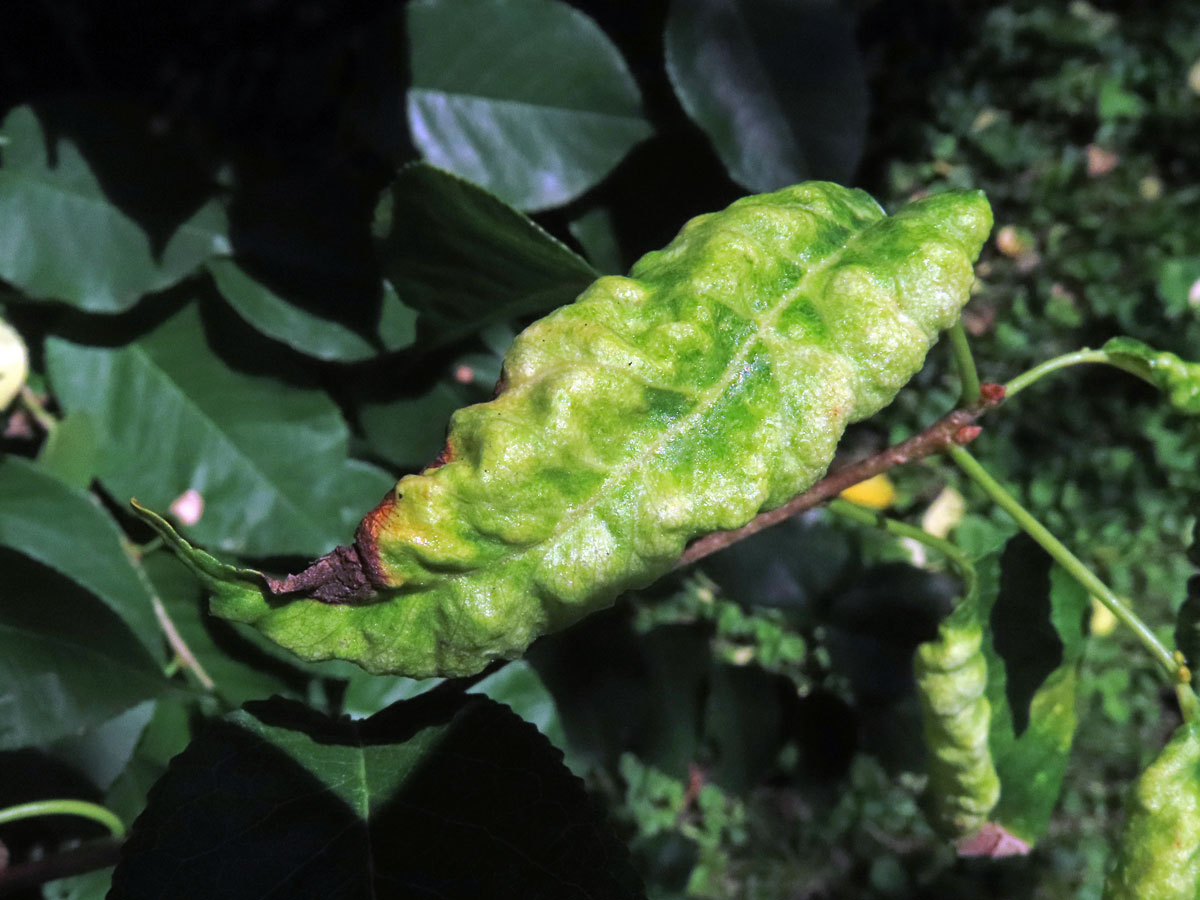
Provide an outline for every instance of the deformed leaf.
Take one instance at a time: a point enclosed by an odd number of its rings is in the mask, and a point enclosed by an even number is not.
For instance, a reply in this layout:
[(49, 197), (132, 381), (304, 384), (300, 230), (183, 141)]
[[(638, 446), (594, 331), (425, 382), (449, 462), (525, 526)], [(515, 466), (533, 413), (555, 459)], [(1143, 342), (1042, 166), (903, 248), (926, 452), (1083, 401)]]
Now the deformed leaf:
[(1103, 897), (1107, 900), (1193, 900), (1200, 892), (1200, 722), (1182, 724), (1159, 755), (1138, 778), (1126, 800), (1126, 818), (1115, 864), (1107, 880)]
[(1139, 376), (1165, 393), (1170, 404), (1176, 411), (1189, 415), (1200, 415), (1200, 363), (1185, 361), (1175, 354), (1156, 350), (1141, 342), (1129, 337), (1115, 337), (1105, 343), (1101, 350), (1109, 355), (1115, 363)]
[(991, 225), (990, 209), (978, 191), (926, 197), (888, 218), (866, 193), (815, 181), (734, 203), (728, 210), (695, 218), (665, 250), (647, 254), (627, 277), (600, 277), (574, 302), (529, 327), (510, 348), (496, 399), (457, 412), (442, 456), (421, 474), (406, 477), (361, 524), (355, 546), (339, 549), (304, 572), (276, 582), (238, 574), (212, 606), (216, 614), (252, 624), (305, 658), (346, 657), (370, 669), (419, 676), (471, 674), (494, 659), (518, 656), (532, 640), (611, 603), (622, 591), (647, 584), (671, 568), (688, 542), (704, 532), (739, 527), (761, 510), (782, 504), (823, 475), (844, 427), (881, 409), (919, 368), (939, 331), (955, 322), (973, 279), (972, 262)]
[(580, 782), (562, 765), (561, 756), (536, 729), (499, 704), (482, 697), (436, 696), (437, 692), (395, 705), (365, 721), (329, 720), (299, 704), (280, 700), (251, 704), (205, 731), (176, 759), (150, 793), (146, 810), (135, 822), (113, 880), (112, 900), (139, 898), (309, 898), (432, 897), (449, 898), (638, 898), (644, 895), (624, 849), (607, 828)]
[(978, 595), (968, 596), (940, 626), (938, 638), (918, 646), (914, 659), (917, 694), (921, 703), (924, 735), (930, 756), (928, 794), (932, 823), (950, 838), (967, 838), (979, 832), (1000, 796), (1000, 783), (989, 747), (991, 707), (986, 695), (988, 677), (987, 662), (982, 649), (983, 633), (978, 607)]

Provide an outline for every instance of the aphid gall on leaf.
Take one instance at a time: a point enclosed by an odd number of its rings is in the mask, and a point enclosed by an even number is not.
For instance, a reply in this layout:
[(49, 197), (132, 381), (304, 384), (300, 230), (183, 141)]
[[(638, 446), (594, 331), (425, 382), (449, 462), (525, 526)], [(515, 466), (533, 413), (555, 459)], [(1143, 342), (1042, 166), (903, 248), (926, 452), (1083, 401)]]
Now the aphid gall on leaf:
[(926, 798), (931, 822), (938, 831), (950, 838), (968, 838), (978, 833), (1000, 797), (1000, 781), (988, 746), (992, 709), (986, 696), (987, 664), (982, 648), (983, 630), (974, 605), (968, 598), (940, 627), (937, 639), (918, 646), (914, 659), (914, 674), (921, 707), (924, 736), (929, 755), (929, 784)]
[(473, 674), (494, 659), (515, 657), (539, 636), (566, 626), (668, 571), (690, 540), (709, 532), (735, 528), (811, 486), (826, 471), (844, 427), (884, 407), (919, 368), (939, 332), (956, 322), (973, 280), (973, 262), (991, 227), (991, 210), (980, 192), (954, 192), (924, 198), (888, 217), (867, 194), (828, 183), (811, 182), (737, 201), (722, 212), (698, 216), (665, 248), (642, 257), (627, 277), (600, 277), (577, 300), (529, 326), (513, 341), (495, 399), (456, 412), (440, 459), (420, 474), (408, 476), (362, 521), (354, 546), (339, 548), (300, 574), (279, 581), (222, 566), (207, 555), (176, 544), (214, 589), (213, 612), (254, 626), (307, 659), (346, 658), (372, 671), (421, 676)]

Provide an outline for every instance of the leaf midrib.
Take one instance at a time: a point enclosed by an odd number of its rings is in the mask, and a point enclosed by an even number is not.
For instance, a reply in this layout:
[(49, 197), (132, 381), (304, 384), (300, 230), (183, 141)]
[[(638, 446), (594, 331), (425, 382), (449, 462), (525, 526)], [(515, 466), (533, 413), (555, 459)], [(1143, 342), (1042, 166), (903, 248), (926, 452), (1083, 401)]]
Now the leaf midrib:
[[(817, 277), (835, 265), (874, 222), (849, 235), (844, 244), (815, 266), (810, 267), (792, 290), (784, 293), (774, 305), (759, 317), (746, 316), (757, 327), (731, 359), (720, 380), (701, 392), (691, 412), (672, 423), (658, 439), (611, 470), (609, 475), (599, 484), (588, 500), (572, 508), (561, 518), (555, 531), (545, 539), (505, 554), (488, 563), (487, 568), (506, 566), (537, 551), (546, 553), (558, 543), (564, 533), (601, 502), (634, 470), (648, 463), (665, 446), (685, 431), (702, 422), (709, 414), (713, 406), (743, 369), (752, 348), (767, 338), (783, 312), (795, 298), (805, 293)], [(478, 575), (480, 568), (449, 574), (443, 578), (453, 581)]]

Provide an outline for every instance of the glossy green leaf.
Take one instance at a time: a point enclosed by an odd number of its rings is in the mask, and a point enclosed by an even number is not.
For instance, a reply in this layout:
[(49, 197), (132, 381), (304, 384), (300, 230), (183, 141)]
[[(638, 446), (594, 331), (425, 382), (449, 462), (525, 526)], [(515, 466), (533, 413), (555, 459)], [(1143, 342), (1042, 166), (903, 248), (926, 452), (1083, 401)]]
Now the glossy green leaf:
[(988, 673), (987, 697), (992, 709), (989, 743), (1001, 784), (1001, 795), (989, 821), (1030, 846), (1043, 835), (1059, 795), (1077, 723), (1076, 699), (1079, 668), (1085, 646), (1085, 625), (1090, 608), (1089, 594), (1028, 539), (1020, 535), (1009, 542), (1001, 560), (992, 557), (979, 563), (981, 612), (989, 626), (984, 646)]
[(208, 258), (229, 251), (224, 213), (215, 201), (206, 204), (177, 229), (163, 248), (155, 248), (143, 229), (109, 201), (76, 145), (63, 138), (49, 145), (35, 114), (29, 107), (18, 107), (8, 114), (0, 130), (5, 143), (0, 151), (0, 276), (36, 299), (59, 300), (93, 312), (112, 313), (128, 309), (147, 293), (167, 288), (198, 268)]
[(0, 458), (0, 545), (10, 547), (58, 571), (93, 593), (126, 624), (148, 653), (162, 657), (163, 639), (153, 611), (150, 591), (122, 548), (123, 534), (112, 519), (87, 492), (67, 486), (24, 459), (8, 456)]
[(252, 705), (208, 729), (179, 756), (151, 793), (147, 810), (135, 823), (113, 880), (112, 900), (158, 897), (260, 898), (272, 894), (294, 898), (418, 897), (575, 897), (636, 898), (644, 895), (623, 849), (607, 829), (580, 782), (562, 766), (561, 757), (535, 729), (498, 704), (482, 698), (444, 698), (431, 695), (397, 704), (366, 721), (328, 720), (297, 704), (276, 701)]
[(478, 332), (485, 324), (546, 311), (570, 301), (598, 275), (588, 263), (525, 216), (476, 185), (427, 165), (417, 164), (402, 168), (390, 190), (391, 223), (379, 237), (378, 251), (383, 269), (401, 299), (420, 313), (421, 346), (437, 345)]
[(767, 192), (812, 176), (848, 182), (852, 177), (864, 147), (868, 111), (866, 83), (855, 42), (853, 20), (835, 0), (804, 0), (785, 4), (769, 0), (672, 0), (665, 33), (667, 70), (678, 97), (690, 117), (705, 131), (733, 179), (751, 190)]
[(987, 662), (982, 648), (984, 632), (979, 618), (978, 595), (972, 594), (940, 625), (938, 639), (919, 645), (914, 660), (917, 693), (922, 707), (923, 728), (929, 755), (929, 778), (928, 795), (932, 823), (946, 836), (959, 839), (979, 832), (1000, 796), (1000, 782), (989, 747), (991, 707), (986, 695), (988, 680)]
[(1101, 350), (1113, 358), (1116, 363), (1134, 372), (1165, 393), (1171, 405), (1176, 411), (1189, 415), (1200, 415), (1200, 362), (1189, 362), (1170, 352), (1158, 351), (1139, 341), (1126, 337), (1116, 337), (1105, 343)]
[(0, 750), (44, 744), (67, 736), (80, 734), (163, 692), (168, 684), (154, 661), (124, 623), (94, 597), (57, 573), (9, 550), (0, 550), (0, 571), (4, 571), (4, 588), (0, 593)]
[(221, 295), (237, 313), (258, 331), (305, 354), (319, 359), (342, 362), (355, 362), (370, 358), (385, 350), (399, 350), (410, 345), (415, 338), (415, 314), (403, 304), (392, 291), (384, 292), (382, 300), (384, 306), (381, 317), (389, 326), (376, 342), (369, 340), (345, 324), (313, 314), (288, 301), (249, 275), (231, 259), (211, 260), (207, 266)]
[(45, 349), (53, 391), (66, 411), (87, 410), (98, 430), (98, 474), (106, 489), (122, 503), (134, 495), (164, 511), (190, 488), (204, 501), (200, 517), (188, 533), (225, 551), (254, 555), (319, 553), (346, 539), (359, 510), (386, 490), (387, 478), (378, 470), (347, 458), (348, 430), (335, 404), (322, 393), (236, 372), (209, 348), (195, 307), (186, 307), (141, 339), (120, 347), (89, 346), (61, 338), (50, 338)]
[[(826, 183), (810, 183), (737, 202), (726, 211), (694, 219), (667, 249), (644, 256), (628, 278), (601, 277), (574, 303), (537, 322), (516, 339), (506, 358), (504, 388), (494, 401), (462, 409), (454, 416), (442, 465), (404, 479), (359, 528), (357, 544), (284, 583), (191, 561), (216, 592), (213, 609), (218, 615), (250, 623), (305, 658), (345, 657), (373, 670), (420, 676), (472, 673), (494, 659), (518, 656), (533, 639), (610, 604), (621, 591), (647, 584), (669, 569), (692, 537), (739, 526), (762, 509), (779, 505), (813, 483), (827, 468), (845, 424), (874, 414), (920, 367), (939, 330), (955, 322), (973, 279), (972, 261), (991, 225), (990, 209), (978, 192), (927, 197), (888, 219), (868, 195)], [(288, 603), (267, 600), (263, 588), (288, 595)]]
[(1192, 900), (1200, 894), (1200, 724), (1193, 722), (1182, 725), (1159, 755), (1138, 778), (1126, 800), (1126, 819), (1115, 863), (1105, 885), (1104, 900)]
[(483, 186), (507, 202), (524, 209), (542, 209), (564, 204), (602, 180), (633, 146), (650, 135), (652, 129), (643, 114), (637, 86), (615, 47), (591, 19), (558, 0), (418, 0), (407, 7), (412, 79), (407, 101), (409, 129), (425, 160)]

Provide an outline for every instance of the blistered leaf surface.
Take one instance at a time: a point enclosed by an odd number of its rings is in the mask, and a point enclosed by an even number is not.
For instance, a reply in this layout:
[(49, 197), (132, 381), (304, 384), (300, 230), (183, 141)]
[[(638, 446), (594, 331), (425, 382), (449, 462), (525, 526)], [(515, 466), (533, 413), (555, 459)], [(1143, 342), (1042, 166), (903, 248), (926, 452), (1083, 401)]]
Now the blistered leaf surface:
[(1138, 778), (1126, 800), (1126, 820), (1115, 864), (1105, 887), (1104, 900), (1193, 900), (1200, 891), (1200, 729), (1195, 722), (1181, 726), (1161, 753)]
[(990, 226), (990, 210), (980, 193), (945, 194), (917, 202), (889, 219), (868, 195), (826, 183), (807, 183), (769, 195), (745, 198), (724, 212), (698, 217), (666, 249), (645, 255), (628, 277), (601, 277), (578, 298), (520, 334), (506, 357), (502, 391), (493, 401), (458, 411), (438, 466), (405, 478), (361, 526), (356, 551), (378, 591), (368, 602), (347, 604), (288, 597), (288, 603), (240, 590), (213, 605), (217, 614), (251, 623), (306, 658), (344, 657), (375, 670), (420, 676), (470, 673), (496, 658), (517, 656), (538, 635), (561, 628), (668, 570), (689, 540), (703, 533), (740, 526), (762, 509), (779, 505), (823, 475), (845, 425), (878, 411), (920, 367), (939, 331), (955, 322), (973, 279), (972, 262)]
[(986, 695), (988, 675), (977, 596), (971, 596), (940, 626), (938, 639), (918, 646), (914, 661), (918, 697), (921, 703), (924, 733), (929, 754), (929, 799), (933, 824), (949, 837), (960, 838), (977, 834), (1000, 796), (1000, 783), (989, 747), (991, 707)]

